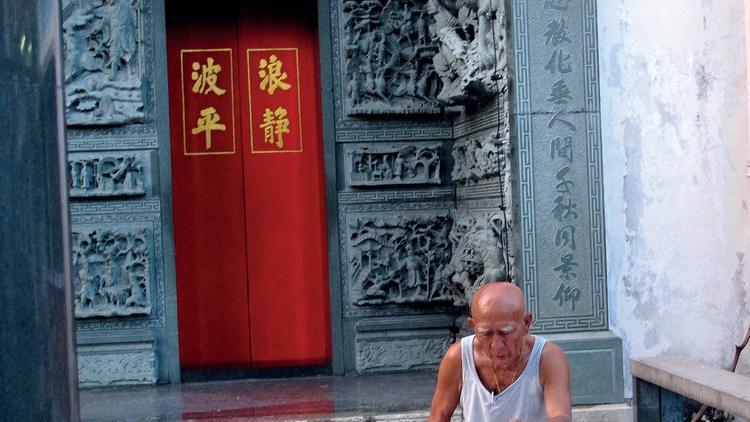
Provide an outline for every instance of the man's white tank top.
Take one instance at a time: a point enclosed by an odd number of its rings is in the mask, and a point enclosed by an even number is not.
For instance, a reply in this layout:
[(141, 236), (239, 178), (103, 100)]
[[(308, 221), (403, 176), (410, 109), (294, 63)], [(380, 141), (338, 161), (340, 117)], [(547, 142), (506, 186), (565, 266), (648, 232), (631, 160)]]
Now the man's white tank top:
[(495, 422), (507, 422), (515, 418), (531, 422), (546, 422), (548, 418), (544, 405), (543, 391), (539, 374), (539, 363), (546, 340), (533, 335), (535, 342), (527, 364), (520, 376), (506, 389), (499, 394), (494, 394), (483, 385), (476, 370), (473, 355), (473, 341), (476, 335), (471, 335), (461, 339), (462, 371), (463, 382), (460, 401), (464, 420), (468, 422), (490, 421)]

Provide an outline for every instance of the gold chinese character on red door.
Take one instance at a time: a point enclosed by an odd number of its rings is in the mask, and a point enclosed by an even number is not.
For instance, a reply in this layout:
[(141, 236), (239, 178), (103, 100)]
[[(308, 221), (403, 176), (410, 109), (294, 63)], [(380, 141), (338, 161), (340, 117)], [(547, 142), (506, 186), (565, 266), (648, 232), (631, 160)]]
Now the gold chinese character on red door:
[(212, 146), (211, 137), (211, 132), (214, 130), (226, 131), (226, 125), (218, 123), (220, 119), (220, 116), (212, 106), (199, 111), (201, 116), (197, 121), (197, 126), (191, 130), (191, 133), (195, 135), (200, 133), (205, 132), (205, 149), (210, 150)]
[(235, 149), (234, 84), (233, 80), (232, 49), (186, 49), (180, 51), (181, 57), (180, 61), (182, 86), (183, 146), (185, 155), (202, 155), (233, 154)]
[(212, 92), (220, 96), (227, 92), (217, 86), (219, 72), (221, 72), (222, 68), (220, 64), (214, 64), (214, 57), (208, 57), (205, 65), (197, 61), (192, 63), (193, 72), (191, 74), (191, 79), (195, 82), (192, 88), (193, 93), (207, 94)]
[(283, 62), (275, 55), (272, 53), (268, 59), (262, 58), (260, 59), (258, 68), (259, 68), (258, 74), (261, 79), (260, 86), (261, 90), (268, 92), (268, 94), (274, 94), (277, 88), (287, 91), (293, 86), (285, 81), (288, 77), (287, 73), (282, 71)]
[(252, 154), (261, 153), (278, 153), (303, 152), (300, 100), (300, 77), (298, 51), (296, 48), (257, 48), (247, 50), (247, 70), (249, 97), (250, 141)]
[(264, 142), (274, 144), (279, 148), (283, 148), (284, 144), (283, 139), (283, 134), (289, 134), (289, 124), (288, 113), (286, 109), (282, 107), (278, 107), (274, 112), (269, 108), (265, 108), (263, 115), (263, 123), (258, 126), (264, 130)]

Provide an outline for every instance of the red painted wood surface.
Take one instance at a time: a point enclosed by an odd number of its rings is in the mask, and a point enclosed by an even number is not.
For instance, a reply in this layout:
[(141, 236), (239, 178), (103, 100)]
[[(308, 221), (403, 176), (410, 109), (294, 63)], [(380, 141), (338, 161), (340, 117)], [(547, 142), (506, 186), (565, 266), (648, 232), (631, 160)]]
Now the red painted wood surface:
[[(232, 2), (211, 3), (215, 13), (194, 13), (190, 3), (167, 2), (168, 48), (176, 266), (181, 365), (185, 368), (241, 366), (255, 367), (329, 364), (331, 351), (322, 141), (320, 122), (318, 57), (315, 2), (239, 6)], [(182, 90), (186, 92), (193, 83), (184, 62), (180, 79), (180, 50), (232, 48), (236, 148), (233, 154), (186, 155), (182, 134), (183, 108)], [(265, 99), (258, 95), (258, 63), (248, 62), (248, 48), (252, 59), (257, 59), (256, 49), (278, 49), (290, 84), (296, 85), (298, 96), (279, 90)], [(263, 122), (262, 110), (276, 103), (290, 111), (290, 133), (284, 133), (284, 149), (261, 142), (259, 149), (251, 147), (251, 129)], [(230, 70), (223, 66), (218, 76), (219, 86), (228, 90)], [(290, 64), (289, 49), (296, 49), (298, 70)], [(215, 101), (231, 104), (224, 94)], [(195, 127), (197, 117), (184, 119)], [(219, 140), (227, 131), (214, 131)], [(217, 143), (211, 147), (227, 151)]]

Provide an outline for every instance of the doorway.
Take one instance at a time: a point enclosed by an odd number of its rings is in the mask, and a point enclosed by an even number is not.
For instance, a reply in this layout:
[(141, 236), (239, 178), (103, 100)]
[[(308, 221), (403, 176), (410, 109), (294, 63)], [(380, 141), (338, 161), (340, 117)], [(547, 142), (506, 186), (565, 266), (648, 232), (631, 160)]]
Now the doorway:
[(180, 355), (182, 369), (295, 367), (331, 364), (331, 335), (328, 285), (327, 240), (316, 13), (316, 2), (295, 1), (236, 4), (228, 1), (198, 2), (166, 1), (174, 231)]

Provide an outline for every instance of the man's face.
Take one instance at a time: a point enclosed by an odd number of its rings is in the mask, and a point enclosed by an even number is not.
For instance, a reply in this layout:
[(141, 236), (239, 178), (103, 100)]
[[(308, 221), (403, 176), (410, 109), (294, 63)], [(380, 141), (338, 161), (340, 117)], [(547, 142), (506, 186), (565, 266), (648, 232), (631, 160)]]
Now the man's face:
[(475, 332), (477, 345), (484, 354), (498, 367), (512, 368), (516, 363), (521, 351), (524, 340), (528, 332), (531, 321), (531, 314), (523, 315), (518, 313), (494, 312), (492, 313), (482, 313), (470, 319), (470, 324)]

